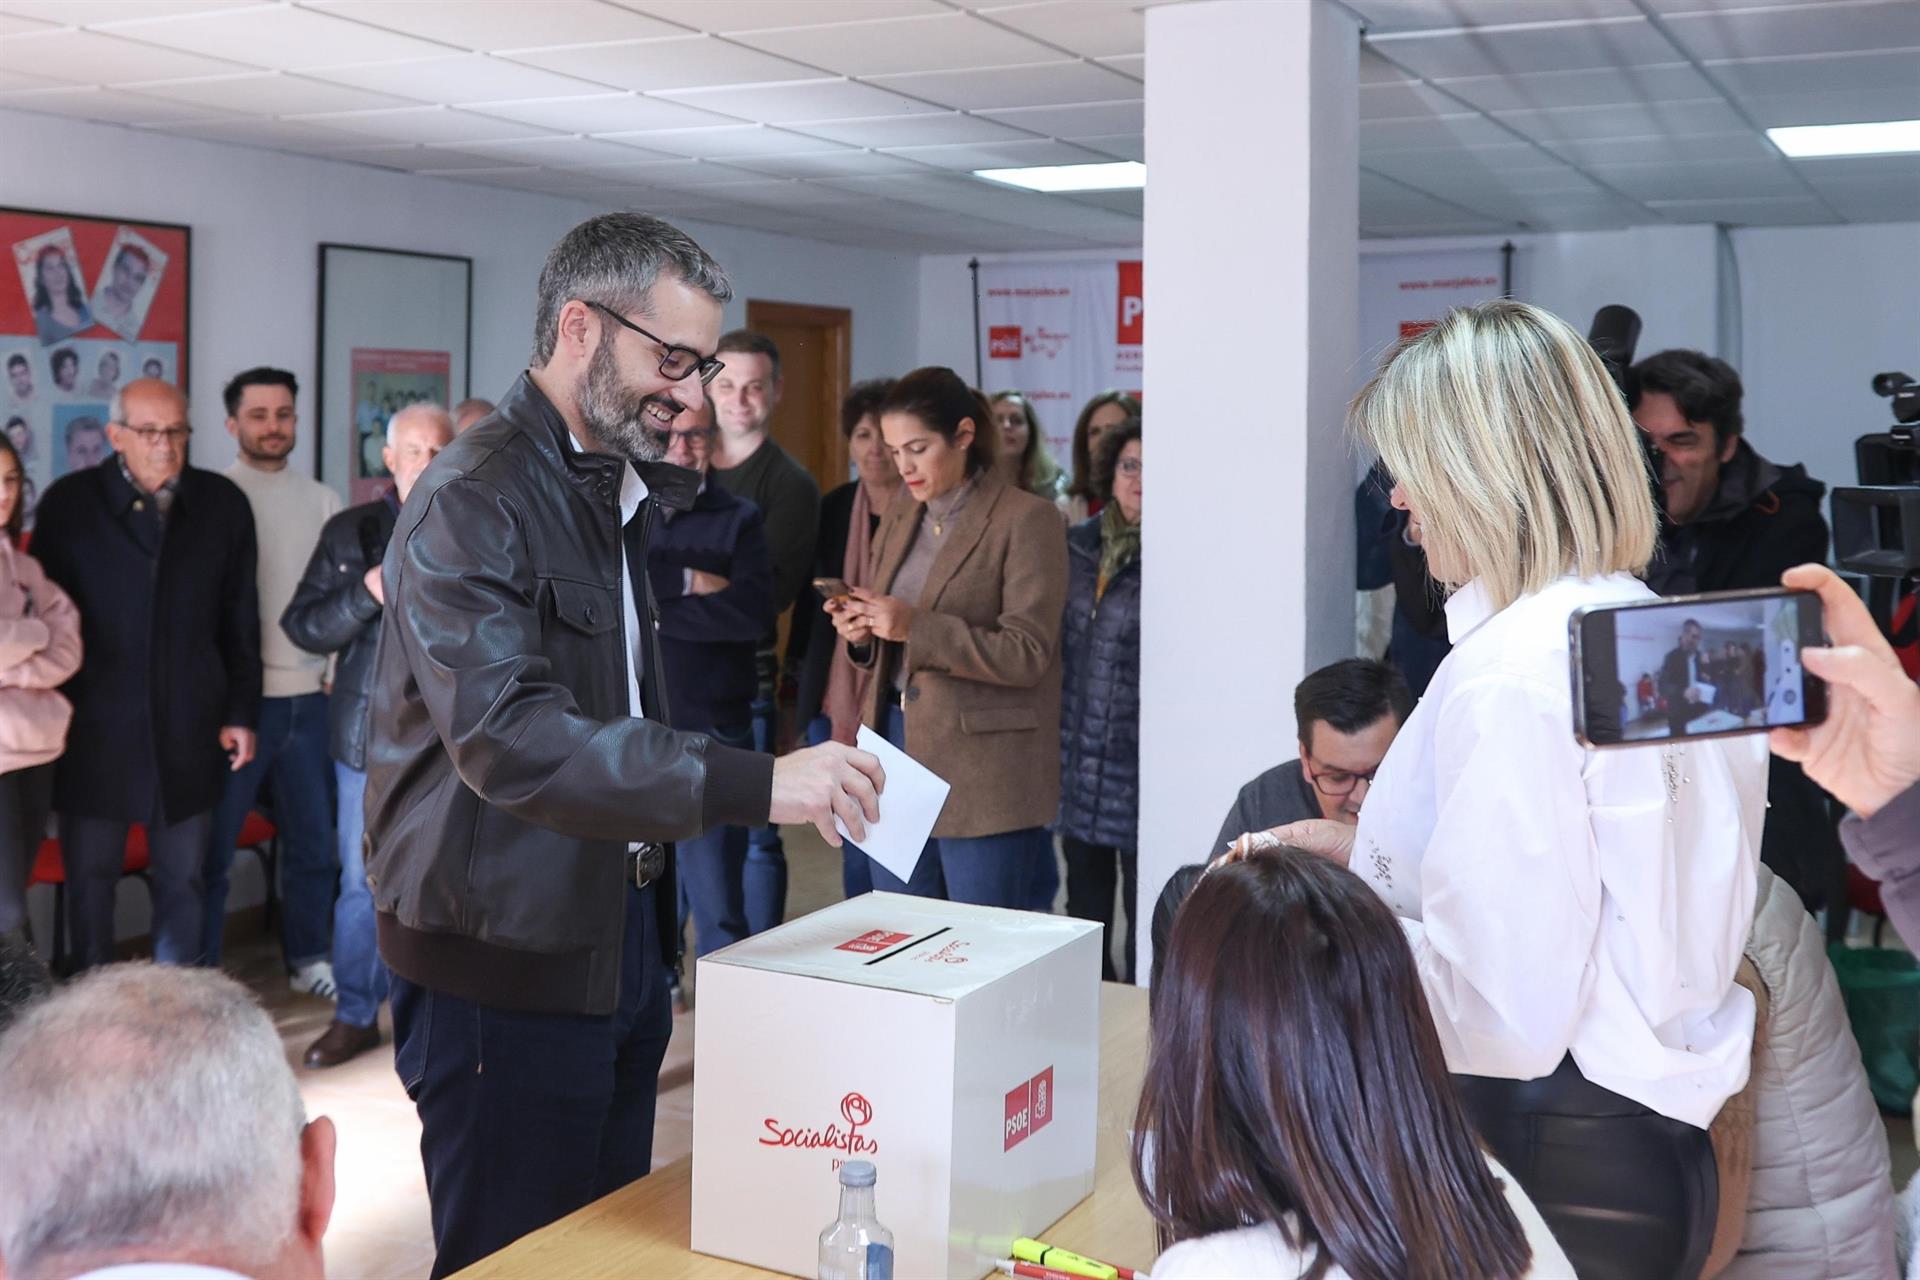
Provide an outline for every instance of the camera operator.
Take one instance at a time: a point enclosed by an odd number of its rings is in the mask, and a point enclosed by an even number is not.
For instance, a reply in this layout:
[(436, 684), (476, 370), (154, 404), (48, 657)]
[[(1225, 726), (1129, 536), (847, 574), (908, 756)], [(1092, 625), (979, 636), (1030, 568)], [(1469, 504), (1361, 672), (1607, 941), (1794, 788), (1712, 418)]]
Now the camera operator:
[(1909, 678), (1861, 600), (1843, 580), (1822, 565), (1801, 565), (1783, 574), (1782, 585), (1819, 593), (1832, 647), (1802, 649), (1804, 667), (1829, 683), (1827, 719), (1817, 726), (1773, 730), (1771, 744), (1776, 756), (1798, 763), (1809, 777), (1854, 811), (1840, 826), (1846, 850), (1866, 873), (1882, 881), (1882, 900), (1894, 928), (1910, 946), (1920, 946), (1920, 687)]
[[(1635, 364), (1627, 383), (1632, 414), (1657, 454), (1663, 520), (1656, 554), (1646, 573), (1647, 584), (1664, 596), (1775, 586), (1789, 567), (1828, 558), (1828, 528), (1820, 507), (1826, 487), (1797, 464), (1781, 467), (1762, 456), (1743, 438), (1742, 383), (1731, 365), (1697, 351), (1667, 349)], [(1776, 758), (1769, 769), (1768, 812), (1762, 843), (1761, 860), (1794, 888), (1810, 910), (1817, 910), (1837, 895), (1844, 861), (1824, 795), (1790, 762)]]

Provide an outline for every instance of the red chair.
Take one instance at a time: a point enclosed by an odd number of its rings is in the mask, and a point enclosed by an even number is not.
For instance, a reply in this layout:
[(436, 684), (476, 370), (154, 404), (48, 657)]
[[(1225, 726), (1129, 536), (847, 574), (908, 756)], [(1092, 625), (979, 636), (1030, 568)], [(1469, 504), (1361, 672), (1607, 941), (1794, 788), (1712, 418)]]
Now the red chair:
[[(49, 836), (39, 847), (27, 886), (50, 884), (55, 890), (54, 919), (53, 970), (64, 975), (69, 967), (65, 868), (59, 839)], [(276, 876), (278, 852), (278, 838), (276, 825), (255, 811), (249, 814), (236, 840), (236, 849), (252, 849), (260, 859), (266, 887), (266, 916), (270, 925), (277, 906)], [(148, 873), (151, 860), (145, 825), (133, 824), (130, 828), (121, 876), (137, 876), (151, 888)]]

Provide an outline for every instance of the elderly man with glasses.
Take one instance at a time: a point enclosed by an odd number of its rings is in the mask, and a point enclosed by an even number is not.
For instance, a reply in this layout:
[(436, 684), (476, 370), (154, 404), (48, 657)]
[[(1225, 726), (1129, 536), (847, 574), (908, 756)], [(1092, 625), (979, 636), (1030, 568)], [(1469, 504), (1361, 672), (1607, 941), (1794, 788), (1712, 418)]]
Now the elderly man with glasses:
[(539, 280), (532, 365), (488, 417), (454, 440), (424, 471), (400, 512), (383, 562), (384, 607), (370, 693), (365, 850), (381, 956), (390, 968), (396, 1067), (419, 1112), (436, 1253), (433, 1275), (444, 1276), (650, 1171), (657, 1076), (671, 1031), (668, 986), (679, 952), (673, 844), (721, 827), (810, 820), (837, 846), (836, 816), (858, 840), (880, 812), (878, 759), (835, 743), (772, 760), (706, 732), (682, 732), (668, 702), (664, 610), (656, 608), (648, 544), (670, 534), (662, 510), (692, 511), (702, 476), (665, 458), (691, 458), (683, 431), (716, 372), (722, 308), (732, 291), (722, 267), (684, 233), (647, 215), (615, 212), (574, 227), (550, 253)]
[(40, 500), (33, 549), (49, 576), (72, 597), (82, 616), (83, 665), (62, 691), (74, 707), (65, 754), (56, 767), (54, 795), (68, 880), (74, 956), (81, 967), (104, 963), (114, 956), (114, 902), (131, 824), (144, 824), (150, 857), (153, 956), (162, 963), (192, 963), (202, 949), (202, 864), (215, 808), (229, 773), (252, 760), (262, 689), (260, 617), (257, 604), (255, 523), (246, 496), (229, 478), (188, 465), (188, 403), (177, 387), (146, 378), (128, 384), (113, 400), (108, 429), (116, 452), (98, 465), (62, 476)]

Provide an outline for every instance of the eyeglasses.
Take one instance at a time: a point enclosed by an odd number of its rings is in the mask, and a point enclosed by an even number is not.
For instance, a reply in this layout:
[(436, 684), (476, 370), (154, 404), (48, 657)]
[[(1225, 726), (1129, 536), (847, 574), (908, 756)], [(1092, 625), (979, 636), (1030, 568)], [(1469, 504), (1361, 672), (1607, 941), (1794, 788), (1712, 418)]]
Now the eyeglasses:
[(1309, 757), (1306, 761), (1308, 774), (1315, 787), (1321, 794), (1330, 798), (1342, 798), (1352, 793), (1356, 786), (1363, 781), (1372, 786), (1377, 769), (1362, 773), (1333, 770), (1321, 771)]
[(1117, 473), (1129, 476), (1139, 476), (1143, 469), (1143, 460), (1130, 458), (1117, 461)]
[(709, 447), (716, 430), (711, 427), (680, 430), (671, 430), (661, 433), (670, 448), (675, 441), (683, 441), (692, 447), (703, 450)]
[(183, 444), (192, 434), (192, 427), (154, 428), (145, 428), (122, 425), (122, 429), (138, 437), (143, 445), (153, 448), (162, 444)]
[(698, 372), (701, 385), (708, 385), (724, 366), (723, 362), (714, 357), (701, 357), (698, 352), (686, 347), (668, 343), (599, 302), (587, 301), (588, 305), (625, 327), (639, 334), (661, 348), (663, 352), (658, 368), (660, 374), (673, 381), (680, 381)]

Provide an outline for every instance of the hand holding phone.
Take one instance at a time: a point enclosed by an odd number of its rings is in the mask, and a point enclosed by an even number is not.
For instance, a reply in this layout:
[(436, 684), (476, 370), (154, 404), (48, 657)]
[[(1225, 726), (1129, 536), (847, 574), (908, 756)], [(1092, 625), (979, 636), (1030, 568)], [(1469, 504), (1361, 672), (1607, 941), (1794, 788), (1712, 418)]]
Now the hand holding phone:
[(1569, 621), (1576, 737), (1586, 747), (1604, 747), (1761, 732), (1782, 727), (1820, 724), (1827, 714), (1827, 685), (1801, 665), (1800, 650), (1824, 643), (1821, 598), (1807, 590), (1763, 589), (1582, 608)]
[(853, 595), (853, 589), (844, 579), (837, 577), (822, 577), (813, 579), (812, 586), (824, 600), (831, 603), (849, 598)]

